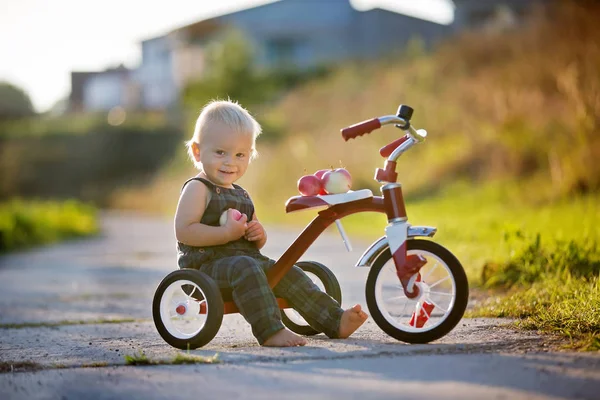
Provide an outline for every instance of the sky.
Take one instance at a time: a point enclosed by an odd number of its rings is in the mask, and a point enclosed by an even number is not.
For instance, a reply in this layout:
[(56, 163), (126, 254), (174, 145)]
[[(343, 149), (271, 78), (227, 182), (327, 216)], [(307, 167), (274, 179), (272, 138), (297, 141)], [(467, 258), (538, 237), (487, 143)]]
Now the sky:
[[(176, 28), (196, 21), (263, 4), (274, 2), (274, 0), (111, 0), (96, 1), (79, 0), (0, 0), (0, 81), (7, 81), (25, 90), (29, 95), (36, 110), (42, 112), (48, 110), (59, 100), (69, 96), (71, 71), (99, 71), (122, 64), (133, 69), (138, 65), (141, 57), (140, 41), (145, 39), (164, 34)], [(379, 7), (446, 24), (452, 22), (453, 6), (450, 0), (351, 0), (352, 5), (359, 10)]]

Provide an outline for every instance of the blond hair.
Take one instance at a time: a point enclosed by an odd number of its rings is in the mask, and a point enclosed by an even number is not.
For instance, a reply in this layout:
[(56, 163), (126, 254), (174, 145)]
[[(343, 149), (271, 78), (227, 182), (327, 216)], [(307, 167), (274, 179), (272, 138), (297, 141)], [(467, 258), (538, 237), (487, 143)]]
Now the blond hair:
[(211, 125), (218, 123), (222, 124), (238, 133), (248, 135), (252, 135), (253, 140), (252, 151), (250, 155), (251, 160), (255, 158), (258, 154), (255, 148), (255, 141), (262, 131), (260, 124), (251, 116), (249, 112), (238, 103), (231, 100), (212, 100), (203, 107), (196, 122), (194, 132), (192, 137), (186, 144), (189, 157), (193, 161), (197, 168), (201, 168), (201, 164), (196, 161), (193, 153), (192, 144), (195, 143), (200, 147), (202, 142), (202, 138)]

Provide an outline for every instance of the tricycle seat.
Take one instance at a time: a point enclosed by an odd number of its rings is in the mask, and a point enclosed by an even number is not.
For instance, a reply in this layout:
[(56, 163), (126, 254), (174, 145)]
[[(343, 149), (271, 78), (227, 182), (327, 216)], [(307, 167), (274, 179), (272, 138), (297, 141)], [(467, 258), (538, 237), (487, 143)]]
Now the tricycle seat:
[(346, 193), (325, 195), (307, 196), (295, 196), (289, 199), (286, 203), (286, 213), (318, 207), (327, 207), (338, 204), (346, 203), (369, 198), (374, 197), (370, 189), (362, 189), (355, 191), (350, 191)]

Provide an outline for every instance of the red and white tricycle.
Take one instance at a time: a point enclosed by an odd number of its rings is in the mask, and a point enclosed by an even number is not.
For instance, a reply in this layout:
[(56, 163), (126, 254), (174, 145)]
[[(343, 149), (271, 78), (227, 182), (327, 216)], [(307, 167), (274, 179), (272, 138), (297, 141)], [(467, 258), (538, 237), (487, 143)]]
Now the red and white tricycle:
[[(361, 212), (377, 212), (386, 214), (388, 221), (384, 236), (373, 243), (361, 256), (355, 266), (370, 268), (366, 283), (366, 298), (368, 309), (375, 323), (387, 334), (398, 340), (409, 343), (426, 343), (443, 337), (455, 327), (465, 312), (469, 295), (468, 282), (463, 267), (452, 253), (437, 243), (426, 239), (434, 236), (437, 228), (425, 226), (413, 226), (408, 223), (401, 183), (397, 183), (396, 160), (413, 146), (424, 141), (427, 134), (424, 130), (416, 130), (411, 126), (412, 108), (401, 104), (396, 115), (390, 115), (372, 119), (342, 129), (342, 136), (346, 141), (392, 123), (405, 134), (379, 151), (387, 159), (383, 169), (376, 169), (375, 178), (381, 185), (382, 196), (376, 196), (368, 189), (339, 194), (291, 197), (286, 204), (286, 212), (318, 208), (318, 214), (277, 261), (267, 275), (270, 286), (274, 287), (293, 265), (299, 266), (325, 291), (341, 304), (341, 288), (335, 276), (325, 265), (312, 261), (299, 261), (301, 256), (327, 227), (336, 222), (348, 247), (349, 243), (339, 221), (342, 217)], [(169, 274), (159, 284), (153, 299), (153, 319), (158, 332), (167, 343), (179, 349), (194, 349), (205, 345), (213, 339), (222, 324), (223, 315), (239, 312), (231, 297), (231, 289), (219, 289), (214, 281), (207, 275), (194, 269), (180, 269)], [(278, 298), (284, 324), (295, 333), (309, 335), (320, 333), (307, 324), (282, 298)]]

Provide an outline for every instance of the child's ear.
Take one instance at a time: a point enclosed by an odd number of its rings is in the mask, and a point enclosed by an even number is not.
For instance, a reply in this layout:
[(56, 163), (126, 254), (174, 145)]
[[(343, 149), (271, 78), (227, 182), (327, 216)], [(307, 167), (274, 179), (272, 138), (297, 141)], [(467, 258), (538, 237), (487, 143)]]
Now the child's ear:
[(191, 146), (192, 148), (192, 152), (194, 156), (194, 158), (198, 163), (200, 160), (200, 152), (199, 145), (195, 142), (193, 142)]

